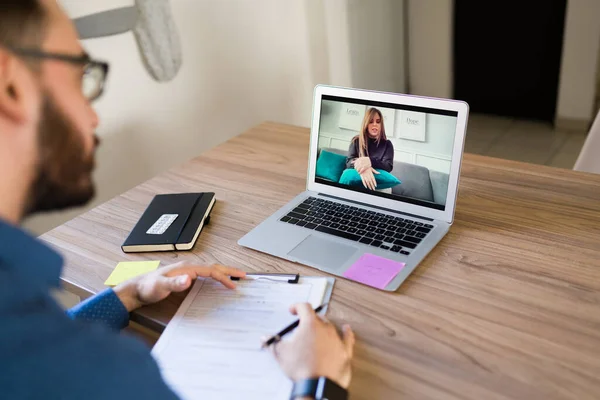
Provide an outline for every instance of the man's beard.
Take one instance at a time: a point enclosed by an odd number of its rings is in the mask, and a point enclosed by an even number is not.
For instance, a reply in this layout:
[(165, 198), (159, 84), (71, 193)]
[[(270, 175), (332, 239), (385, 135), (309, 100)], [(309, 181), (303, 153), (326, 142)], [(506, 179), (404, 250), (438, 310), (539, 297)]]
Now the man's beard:
[(39, 160), (36, 177), (31, 188), (26, 211), (27, 215), (39, 212), (61, 210), (72, 207), (82, 206), (88, 203), (95, 195), (95, 189), (91, 175), (95, 165), (94, 156), (95, 150), (99, 143), (98, 137), (94, 135), (94, 150), (91, 155), (86, 154), (83, 139), (64, 115), (57, 108), (46, 95), (43, 106), (39, 129)]

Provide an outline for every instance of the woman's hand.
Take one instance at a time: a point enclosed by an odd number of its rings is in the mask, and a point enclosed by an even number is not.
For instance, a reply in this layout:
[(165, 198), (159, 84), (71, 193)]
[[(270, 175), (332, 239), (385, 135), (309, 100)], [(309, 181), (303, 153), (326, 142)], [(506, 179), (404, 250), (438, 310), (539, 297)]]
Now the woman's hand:
[(164, 299), (174, 292), (181, 292), (187, 290), (198, 277), (209, 277), (220, 282), (226, 287), (230, 289), (235, 288), (235, 284), (230, 280), (230, 276), (242, 278), (245, 277), (245, 272), (235, 268), (226, 267), (218, 265), (210, 266), (202, 266), (185, 262), (181, 262), (131, 279), (121, 284), (114, 288), (115, 292), (127, 309), (130, 312), (142, 306), (155, 303)]
[(354, 162), (354, 167), (356, 171), (360, 174), (362, 174), (372, 167), (371, 161), (369, 157), (358, 157)]
[(376, 190), (377, 184), (374, 174), (375, 175), (381, 174), (370, 166), (366, 171), (360, 174), (364, 187), (371, 190)]

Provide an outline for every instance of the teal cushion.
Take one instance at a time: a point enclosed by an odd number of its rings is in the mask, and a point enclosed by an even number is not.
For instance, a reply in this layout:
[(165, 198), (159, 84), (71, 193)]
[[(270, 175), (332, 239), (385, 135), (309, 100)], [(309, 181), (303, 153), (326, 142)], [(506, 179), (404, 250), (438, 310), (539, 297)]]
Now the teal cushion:
[[(391, 188), (402, 183), (396, 177), (389, 172), (382, 170), (376, 170), (381, 174), (374, 174), (377, 184), (377, 189), (386, 189)], [(359, 186), (363, 187), (362, 181), (360, 176), (355, 169), (346, 169), (342, 174), (338, 183), (351, 186)]]
[(334, 182), (338, 182), (343, 172), (346, 167), (346, 156), (334, 153), (322, 149), (316, 165), (316, 176), (325, 179), (327, 179)]

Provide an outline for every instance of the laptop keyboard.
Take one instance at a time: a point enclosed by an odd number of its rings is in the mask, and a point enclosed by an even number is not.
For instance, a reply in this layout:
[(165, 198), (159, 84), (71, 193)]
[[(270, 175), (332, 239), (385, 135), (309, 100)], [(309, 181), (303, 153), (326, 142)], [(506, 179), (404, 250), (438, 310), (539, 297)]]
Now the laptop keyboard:
[(309, 197), (281, 219), (281, 221), (309, 229), (329, 234), (386, 250), (407, 255), (418, 246), (434, 227), (430, 225), (404, 218), (389, 215), (326, 200)]

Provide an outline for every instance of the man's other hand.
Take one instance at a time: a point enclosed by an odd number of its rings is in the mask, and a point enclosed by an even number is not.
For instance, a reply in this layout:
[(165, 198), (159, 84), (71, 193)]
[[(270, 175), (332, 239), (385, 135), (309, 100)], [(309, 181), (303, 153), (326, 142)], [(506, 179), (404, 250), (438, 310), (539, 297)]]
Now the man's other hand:
[(335, 326), (315, 313), (309, 304), (304, 303), (293, 306), (289, 311), (299, 317), (300, 323), (290, 339), (282, 341), (270, 346), (270, 348), (285, 374), (294, 381), (325, 376), (347, 389), (351, 379), (351, 363), (355, 341), (355, 336), (349, 326), (345, 325), (343, 329), (343, 338), (339, 335)]
[(180, 262), (134, 278), (119, 285), (114, 288), (116, 294), (130, 312), (145, 305), (156, 303), (164, 299), (174, 292), (181, 292), (187, 290), (198, 277), (204, 277), (211, 278), (222, 283), (226, 288), (233, 289), (236, 287), (229, 277), (235, 277), (244, 278), (246, 273), (238, 269), (219, 265), (209, 266), (200, 266), (184, 262)]

